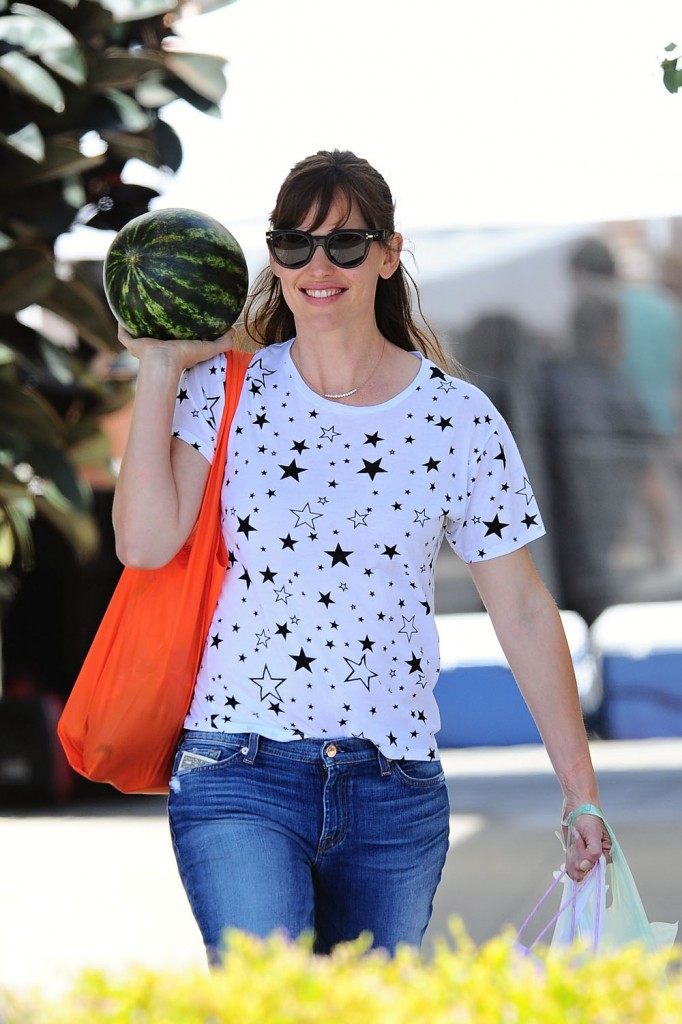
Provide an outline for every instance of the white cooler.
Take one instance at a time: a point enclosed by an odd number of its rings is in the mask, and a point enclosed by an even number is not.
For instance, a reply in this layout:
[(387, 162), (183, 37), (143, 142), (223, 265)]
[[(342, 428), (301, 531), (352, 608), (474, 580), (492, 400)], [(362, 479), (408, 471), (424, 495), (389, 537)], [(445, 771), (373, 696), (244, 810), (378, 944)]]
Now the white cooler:
[(595, 652), (600, 665), (604, 689), (604, 711), (607, 737), (615, 739), (682, 737), (682, 601), (614, 605), (602, 613), (593, 624), (591, 630)]
[[(522, 697), (498, 641), (488, 613), (436, 615), (441, 650), (441, 670), (435, 693), (441, 716), (441, 728), (437, 736), (440, 747), (503, 746), (541, 742), (538, 731)], [(585, 716), (596, 713), (601, 703), (601, 688), (591, 647), (589, 630), (584, 620), (575, 612), (560, 612), (562, 617), (577, 676), (582, 708)]]

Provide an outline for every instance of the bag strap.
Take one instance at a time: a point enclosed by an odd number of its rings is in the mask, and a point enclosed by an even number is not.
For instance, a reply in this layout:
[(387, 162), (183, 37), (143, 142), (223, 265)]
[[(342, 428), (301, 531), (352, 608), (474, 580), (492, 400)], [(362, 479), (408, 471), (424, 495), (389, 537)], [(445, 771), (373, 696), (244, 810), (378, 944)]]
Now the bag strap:
[[(587, 885), (591, 880), (592, 871), (598, 870), (597, 883), (598, 888), (597, 897), (597, 907), (592, 947), (594, 952), (596, 952), (601, 926), (601, 910), (604, 881), (603, 868), (600, 860), (580, 883), (572, 882), (572, 892), (540, 932), (528, 948), (529, 952), (536, 946), (564, 912), (570, 907), (572, 911), (571, 922), (571, 941), (575, 935), (577, 899)], [(548, 897), (567, 874), (566, 867), (555, 875), (553, 881), (534, 907), (518, 930), (515, 941), (519, 942), (523, 933)]]
[(252, 353), (236, 350), (230, 350), (226, 353), (225, 374), (225, 401), (214, 453), (195, 529), (199, 529), (205, 517), (213, 518), (223, 482), (229, 432), (239, 400), (247, 369), (252, 357)]
[(571, 830), (577, 817), (586, 814), (599, 818), (603, 823), (612, 841), (615, 839), (613, 832), (600, 808), (595, 805), (588, 803), (584, 803), (573, 810), (565, 821), (561, 823), (568, 827), (568, 841), (570, 844)]

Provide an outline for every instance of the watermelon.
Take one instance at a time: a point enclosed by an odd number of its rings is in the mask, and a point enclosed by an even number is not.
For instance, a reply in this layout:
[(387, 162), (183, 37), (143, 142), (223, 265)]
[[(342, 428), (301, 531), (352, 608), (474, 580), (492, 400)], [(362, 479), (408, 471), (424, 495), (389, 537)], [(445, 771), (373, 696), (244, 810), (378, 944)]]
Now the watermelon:
[(117, 321), (134, 337), (150, 337), (162, 339), (195, 339), (214, 340), (226, 331), (240, 316), (248, 290), (248, 271), (243, 251), (231, 233), (218, 221), (198, 211), (181, 208), (171, 208), (152, 211), (132, 219), (116, 235), (105, 257), (103, 275), (106, 298)]

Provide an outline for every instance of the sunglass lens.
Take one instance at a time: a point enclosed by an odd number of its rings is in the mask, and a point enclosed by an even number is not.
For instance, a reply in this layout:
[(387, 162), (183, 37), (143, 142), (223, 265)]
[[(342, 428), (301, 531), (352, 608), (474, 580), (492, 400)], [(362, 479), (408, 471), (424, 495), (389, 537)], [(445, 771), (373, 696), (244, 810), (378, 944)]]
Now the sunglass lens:
[(273, 253), (278, 262), (285, 266), (295, 268), (304, 265), (309, 260), (311, 252), (311, 243), (304, 233), (293, 231), (287, 232), (283, 231), (274, 235), (272, 241)]
[(364, 235), (359, 232), (347, 230), (333, 233), (329, 238), (328, 247), (329, 254), (333, 262), (342, 267), (353, 267), (359, 265), (366, 257), (369, 245)]

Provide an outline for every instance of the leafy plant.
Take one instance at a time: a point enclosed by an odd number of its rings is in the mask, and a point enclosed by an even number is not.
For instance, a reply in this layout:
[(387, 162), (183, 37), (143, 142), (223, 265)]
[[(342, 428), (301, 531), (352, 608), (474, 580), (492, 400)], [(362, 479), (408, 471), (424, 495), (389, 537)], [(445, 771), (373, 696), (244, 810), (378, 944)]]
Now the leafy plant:
[(673, 970), (666, 984), (663, 959), (634, 946), (609, 954), (575, 960), (575, 954), (546, 954), (526, 959), (517, 952), (512, 935), (501, 935), (478, 949), (461, 934), (455, 950), (444, 942), (428, 963), (407, 947), (390, 960), (380, 952), (369, 953), (364, 939), (338, 947), (330, 957), (314, 957), (305, 942), (291, 944), (278, 937), (265, 942), (234, 932), (222, 967), (209, 975), (195, 970), (157, 972), (140, 968), (119, 979), (97, 970), (86, 973), (73, 991), (56, 1003), (0, 992), (0, 1018), (4, 1024), (120, 1024), (138, 1020), (150, 1024), (265, 1024), (326, 1024), (330, 1019), (350, 1024), (451, 1024), (498, 1024), (503, 1021), (545, 1024), (568, 1021), (578, 1024), (679, 1024), (682, 1020), (682, 979)]
[[(162, 117), (164, 105), (178, 98), (213, 116), (225, 89), (224, 58), (185, 50), (172, 26), (182, 12), (183, 0), (36, 0), (36, 4), (0, 2), (0, 407), (0, 569), (31, 561), (31, 518), (45, 514), (69, 540), (80, 558), (87, 558), (97, 544), (97, 531), (81, 469), (84, 464), (107, 466), (108, 447), (99, 425), (101, 416), (121, 408), (131, 399), (131, 381), (94, 371), (93, 356), (117, 353), (115, 322), (86, 264), (63, 265), (54, 256), (58, 237), (80, 223), (96, 229), (116, 230), (146, 209), (159, 192), (124, 180), (126, 164), (134, 158), (173, 174), (182, 161), (182, 143)], [(210, 0), (192, 6), (212, 9), (232, 0)]]
[(661, 67), (663, 71), (663, 82), (667, 90), (672, 93), (676, 93), (682, 86), (682, 68), (678, 67), (679, 61), (678, 46), (674, 42), (665, 47), (665, 52), (670, 55), (661, 61)]

